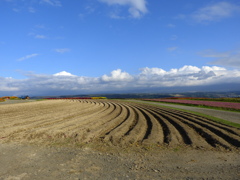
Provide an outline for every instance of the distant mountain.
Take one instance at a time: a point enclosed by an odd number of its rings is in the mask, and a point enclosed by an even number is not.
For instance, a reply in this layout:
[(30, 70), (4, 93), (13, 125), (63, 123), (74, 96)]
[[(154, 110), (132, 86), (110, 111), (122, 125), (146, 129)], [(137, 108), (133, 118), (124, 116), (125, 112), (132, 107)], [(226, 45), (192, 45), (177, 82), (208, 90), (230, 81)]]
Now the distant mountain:
[(231, 91), (227, 92), (185, 92), (165, 93), (116, 93), (96, 94), (87, 94), (72, 95), (52, 96), (35, 96), (30, 98), (34, 99), (53, 98), (62, 98), (81, 97), (106, 97), (110, 99), (117, 98), (117, 99), (130, 98), (157, 98), (176, 97), (201, 97), (212, 98), (231, 97), (236, 97), (240, 98), (240, 91), (236, 91), (230, 92)]

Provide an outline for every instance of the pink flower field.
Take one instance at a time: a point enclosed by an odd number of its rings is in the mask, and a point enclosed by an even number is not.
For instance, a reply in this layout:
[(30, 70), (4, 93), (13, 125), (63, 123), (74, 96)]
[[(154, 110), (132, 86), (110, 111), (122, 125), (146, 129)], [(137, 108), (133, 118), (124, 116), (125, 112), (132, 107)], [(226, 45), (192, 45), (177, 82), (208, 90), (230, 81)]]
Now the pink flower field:
[(143, 99), (146, 100), (152, 101), (165, 102), (178, 103), (185, 104), (202, 105), (206, 106), (219, 107), (225, 108), (236, 109), (240, 110), (240, 103), (226, 102), (209, 101), (204, 101), (192, 100), (176, 99)]

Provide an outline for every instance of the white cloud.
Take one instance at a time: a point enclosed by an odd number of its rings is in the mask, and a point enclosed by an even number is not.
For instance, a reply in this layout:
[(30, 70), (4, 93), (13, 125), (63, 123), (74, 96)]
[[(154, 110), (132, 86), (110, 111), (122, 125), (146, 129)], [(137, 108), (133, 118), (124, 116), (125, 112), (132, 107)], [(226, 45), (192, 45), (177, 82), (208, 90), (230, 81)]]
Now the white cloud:
[[(33, 32), (31, 32), (27, 34), (29, 35), (27, 36), (31, 36), (35, 38), (36, 39), (45, 39), (48, 37), (42, 34), (37, 34)], [(37, 26), (36, 28), (38, 28)], [(36, 30), (35, 29), (35, 31), (36, 31)]]
[(223, 1), (205, 7), (198, 10), (192, 14), (192, 17), (195, 21), (200, 22), (205, 22), (218, 21), (224, 18), (227, 18), (232, 16), (236, 11), (240, 11), (240, 7), (236, 5), (232, 4), (228, 2)]
[[(98, 1), (106, 3), (110, 5), (115, 5), (130, 6), (128, 10), (132, 17), (135, 18), (140, 18), (140, 17), (148, 12), (146, 5), (147, 4), (146, 0), (100, 0)], [(120, 17), (115, 14), (114, 18), (115, 16)]]
[(54, 76), (76, 76), (70, 73), (65, 71), (61, 71), (61, 72), (54, 74)]
[(0, 88), (0, 92), (3, 91), (11, 91), (9, 92), (14, 91), (18, 91), (19, 89), (15, 87), (1, 86)]
[(202, 69), (204, 71), (207, 73), (211, 72), (212, 71), (216, 73), (217, 75), (221, 75), (221, 72), (223, 72), (223, 73), (227, 71), (227, 69), (222, 67), (215, 66), (209, 67), (211, 66), (203, 66)]
[(65, 53), (70, 51), (70, 49), (68, 48), (64, 48), (60, 49), (55, 49), (56, 52), (61, 53)]
[(231, 83), (240, 84), (240, 70), (229, 70), (225, 68), (216, 66), (207, 66), (199, 67), (187, 65), (180, 68), (171, 69), (167, 71), (161, 68), (156, 67), (152, 68), (147, 67), (140, 69), (139, 74), (133, 75), (123, 71), (121, 69), (113, 70), (109, 75), (105, 75), (98, 77), (91, 77), (77, 76), (65, 71), (64, 71), (51, 75), (33, 74), (33, 73), (25, 75), (27, 77), (23, 79), (6, 78), (0, 77), (1, 84), (0, 89), (0, 95), (5, 92), (9, 94), (10, 90), (12, 94), (46, 95), (55, 95), (89, 93), (113, 92), (131, 90), (131, 92), (137, 91), (140, 89), (148, 92), (155, 88), (161, 89), (162, 88), (171, 88), (178, 87), (189, 88), (195, 86), (199, 87), (206, 86), (218, 85), (216, 91), (218, 91), (220, 86), (224, 88), (228, 87), (231, 91)]
[[(209, 85), (219, 83), (224, 83), (224, 80), (226, 77), (231, 71), (229, 71), (223, 68), (214, 66), (214, 67), (203, 66), (202, 68), (199, 68), (195, 66), (191, 66), (187, 65), (177, 69), (172, 69), (168, 71), (162, 70), (164, 69), (154, 68), (145, 68), (141, 69), (142, 73), (140, 75), (139, 82), (141, 82), (141, 84), (145, 84), (150, 86), (153, 87), (175, 87), (194, 86)], [(236, 78), (240, 79), (240, 71), (238, 71), (238, 77)]]
[(133, 77), (126, 72), (122, 72), (122, 70), (121, 69), (117, 69), (117, 70), (112, 71), (110, 76), (104, 75), (103, 75), (101, 79), (104, 81), (129, 81), (133, 79)]
[(141, 75), (160, 75), (161, 76), (166, 74), (167, 72), (164, 70), (160, 68), (150, 68), (146, 67), (146, 68), (139, 69), (141, 70)]
[(201, 72), (201, 69), (195, 66), (186, 65), (184, 66), (177, 71), (181, 74), (198, 73), (200, 70)]
[(61, 7), (62, 5), (60, 1), (56, 0), (41, 0), (42, 3), (44, 3), (48, 4), (52, 6), (56, 6)]
[(204, 51), (203, 51), (199, 53), (200, 56), (208, 58), (212, 58), (216, 59), (212, 61), (208, 64), (219, 65), (229, 67), (240, 68), (240, 52), (239, 50), (237, 51), (218, 52), (217, 52), (214, 50), (209, 49)]
[(95, 12), (96, 8), (94, 4), (88, 4), (90, 5), (86, 5), (84, 8), (84, 12), (79, 13), (78, 15), (79, 19), (83, 20), (84, 18), (90, 15)]
[(210, 62), (210, 64), (214, 64), (219, 65), (230, 67), (240, 68), (240, 53), (236, 54), (231, 54), (227, 57), (220, 58), (214, 61)]
[(39, 55), (40, 54), (35, 54), (37, 53), (33, 54), (27, 55), (16, 60), (19, 61), (23, 61), (27, 59), (35, 57)]

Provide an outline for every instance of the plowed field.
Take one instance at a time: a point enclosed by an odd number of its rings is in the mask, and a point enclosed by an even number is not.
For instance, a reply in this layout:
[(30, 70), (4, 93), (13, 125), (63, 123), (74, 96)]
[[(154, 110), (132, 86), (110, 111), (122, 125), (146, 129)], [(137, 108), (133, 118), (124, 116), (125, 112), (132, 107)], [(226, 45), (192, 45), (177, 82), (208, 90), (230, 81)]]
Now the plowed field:
[(240, 146), (240, 129), (235, 128), (220, 124), (203, 117), (188, 113), (161, 107), (147, 105), (120, 101), (100, 100), (48, 100), (28, 103), (5, 105), (1, 106), (0, 111), (0, 141), (28, 141), (37, 142), (66, 141), (83, 143), (96, 142), (103, 142), (119, 146), (134, 144), (138, 145), (147, 144), (152, 144), (162, 146), (174, 146), (185, 145), (197, 148), (203, 148), (210, 149), (214, 148), (227, 149), (238, 149)]

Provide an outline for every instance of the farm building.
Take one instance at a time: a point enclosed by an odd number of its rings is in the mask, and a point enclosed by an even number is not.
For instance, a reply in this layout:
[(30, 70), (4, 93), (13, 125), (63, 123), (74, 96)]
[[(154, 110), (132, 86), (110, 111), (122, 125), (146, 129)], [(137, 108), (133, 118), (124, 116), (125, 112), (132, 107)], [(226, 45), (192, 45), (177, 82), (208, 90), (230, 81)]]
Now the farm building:
[(27, 95), (25, 96), (21, 96), (20, 99), (24, 99), (27, 100), (31, 98)]

